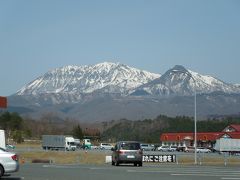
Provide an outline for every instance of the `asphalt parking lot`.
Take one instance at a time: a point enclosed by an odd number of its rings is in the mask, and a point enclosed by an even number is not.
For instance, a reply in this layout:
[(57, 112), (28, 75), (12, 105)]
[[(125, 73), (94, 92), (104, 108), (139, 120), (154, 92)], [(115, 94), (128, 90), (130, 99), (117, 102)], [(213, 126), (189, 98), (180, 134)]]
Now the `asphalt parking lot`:
[(240, 179), (240, 168), (237, 166), (208, 166), (188, 165), (166, 164), (155, 164), (157, 165), (144, 164), (143, 167), (136, 167), (128, 165), (123, 165), (118, 167), (112, 166), (108, 164), (100, 165), (84, 165), (78, 164), (66, 165), (44, 164), (32, 164), (28, 163), (21, 166), (20, 172), (1, 178), (4, 180), (24, 180), (66, 180), (66, 179), (73, 180), (85, 179), (96, 180), (115, 180), (130, 179), (132, 178), (140, 180), (153, 180), (157, 179), (166, 180), (207, 180), (235, 180)]

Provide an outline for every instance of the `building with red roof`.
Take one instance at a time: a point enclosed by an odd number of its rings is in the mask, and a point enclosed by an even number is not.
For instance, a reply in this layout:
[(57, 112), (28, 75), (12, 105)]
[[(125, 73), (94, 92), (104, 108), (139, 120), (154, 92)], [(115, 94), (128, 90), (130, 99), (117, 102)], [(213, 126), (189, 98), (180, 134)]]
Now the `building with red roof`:
[(223, 132), (240, 132), (240, 125), (238, 124), (232, 124), (230, 125), (225, 128), (224, 128)]
[[(240, 139), (240, 125), (233, 124), (228, 126), (221, 132), (197, 132), (197, 146), (212, 147), (213, 147), (213, 144), (215, 144), (216, 140), (222, 138), (227, 138)], [(162, 143), (162, 145), (168, 145), (187, 146), (193, 146), (194, 144), (194, 133), (185, 133), (179, 132), (181, 133), (164, 133), (160, 136), (160, 140)]]

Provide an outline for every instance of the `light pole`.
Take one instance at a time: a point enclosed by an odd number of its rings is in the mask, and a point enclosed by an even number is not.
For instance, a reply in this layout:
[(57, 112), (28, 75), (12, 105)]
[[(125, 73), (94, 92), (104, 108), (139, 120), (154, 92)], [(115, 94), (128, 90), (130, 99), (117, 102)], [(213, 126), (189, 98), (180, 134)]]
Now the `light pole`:
[(197, 101), (196, 103), (196, 83), (194, 78), (192, 77), (194, 80), (195, 87), (194, 88), (194, 144), (195, 148), (194, 157), (194, 164), (197, 164), (197, 118), (196, 105)]
[(193, 74), (187, 73), (188, 76), (193, 79), (194, 83), (194, 164), (197, 164), (197, 100), (196, 95), (197, 97), (196, 90), (196, 83), (195, 78), (191, 75)]
[(196, 88), (196, 83), (195, 79), (192, 75), (192, 74), (187, 71), (186, 72), (182, 71), (179, 71), (185, 74), (191, 78), (192, 78), (192, 79), (194, 82), (194, 164), (197, 164), (197, 99), (196, 95), (197, 97)]

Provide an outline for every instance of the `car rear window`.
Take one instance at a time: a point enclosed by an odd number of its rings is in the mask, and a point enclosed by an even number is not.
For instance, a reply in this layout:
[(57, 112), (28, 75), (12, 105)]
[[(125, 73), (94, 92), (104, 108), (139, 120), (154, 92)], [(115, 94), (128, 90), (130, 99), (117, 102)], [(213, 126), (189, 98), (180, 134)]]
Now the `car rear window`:
[(122, 143), (121, 145), (121, 149), (126, 150), (137, 150), (141, 149), (140, 146), (140, 144), (138, 143)]

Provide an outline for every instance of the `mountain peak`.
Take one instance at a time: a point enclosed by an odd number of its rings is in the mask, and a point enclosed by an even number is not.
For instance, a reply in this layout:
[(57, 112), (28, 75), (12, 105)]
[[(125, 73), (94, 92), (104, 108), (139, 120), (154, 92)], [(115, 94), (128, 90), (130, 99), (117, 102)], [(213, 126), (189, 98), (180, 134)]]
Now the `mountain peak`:
[(153, 81), (138, 88), (135, 92), (145, 92), (152, 95), (164, 96), (175, 95), (192, 95), (195, 91), (198, 93), (210, 93), (214, 92), (235, 93), (239, 93), (240, 91), (240, 87), (237, 85), (229, 84), (208, 75), (202, 75), (196, 72), (189, 70), (187, 70), (184, 66), (180, 65), (175, 65), (174, 67), (170, 69), (159, 78)]
[(189, 71), (183, 66), (181, 65), (176, 65), (170, 70), (175, 71), (184, 72), (184, 73)]
[(49, 93), (69, 93), (67, 94), (91, 93), (95, 91), (102, 91), (112, 93), (116, 93), (115, 91), (117, 88), (118, 93), (126, 94), (128, 91), (159, 77), (161, 75), (156, 74), (130, 67), (124, 64), (107, 62), (97, 64), (93, 65), (75, 66), (71, 66), (71, 65), (55, 69), (46, 73), (32, 82), (25, 86), (16, 93), (19, 95), (44, 94)]

